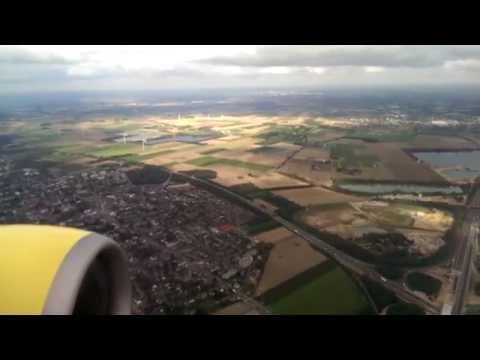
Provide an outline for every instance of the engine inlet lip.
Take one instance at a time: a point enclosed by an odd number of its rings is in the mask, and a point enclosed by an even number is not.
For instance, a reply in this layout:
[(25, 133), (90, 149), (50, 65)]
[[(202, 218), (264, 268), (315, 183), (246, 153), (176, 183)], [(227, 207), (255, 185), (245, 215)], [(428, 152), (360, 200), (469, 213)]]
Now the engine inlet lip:
[(101, 256), (106, 259), (110, 273), (108, 275), (111, 280), (111, 303), (109, 310), (109, 315), (128, 315), (131, 311), (131, 288), (126, 263), (127, 265), (125, 254), (117, 243), (108, 238), (98, 234), (93, 233), (79, 240), (68, 253), (63, 260), (61, 265), (56, 273), (49, 290), (48, 295), (44, 304), (42, 314), (47, 315), (72, 315), (76, 304), (80, 289), (86, 277), (87, 272), (97, 259)]

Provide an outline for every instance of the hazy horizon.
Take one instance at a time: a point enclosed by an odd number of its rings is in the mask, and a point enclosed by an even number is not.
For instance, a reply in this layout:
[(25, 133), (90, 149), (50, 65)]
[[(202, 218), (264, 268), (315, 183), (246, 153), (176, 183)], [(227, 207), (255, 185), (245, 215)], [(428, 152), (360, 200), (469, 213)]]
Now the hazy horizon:
[(376, 87), (459, 86), (480, 85), (480, 45), (361, 45), (275, 46), (233, 45), (226, 46), (212, 45), (178, 46), (120, 46), (78, 45), (61, 46), (35, 45), (31, 46), (0, 46), (0, 81), (2, 94), (15, 94), (37, 92), (140, 90), (163, 91), (226, 88), (290, 88), (305, 87), (322, 88)]

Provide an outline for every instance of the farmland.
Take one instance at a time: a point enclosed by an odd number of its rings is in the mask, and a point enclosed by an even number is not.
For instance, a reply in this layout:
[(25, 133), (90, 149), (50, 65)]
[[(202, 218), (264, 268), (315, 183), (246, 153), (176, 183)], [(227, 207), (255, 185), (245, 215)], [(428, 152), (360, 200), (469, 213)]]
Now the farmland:
[(273, 299), (267, 303), (274, 314), (304, 315), (313, 314), (319, 314), (332, 315), (349, 313), (352, 314), (364, 314), (372, 312), (368, 304), (352, 280), (348, 278), (347, 274), (339, 268), (328, 269), (325, 273), (319, 275), (308, 281), (303, 281), (303, 285), (293, 286), (293, 289), (283, 290), (286, 292), (277, 300)]
[(187, 161), (188, 164), (194, 165), (202, 167), (207, 167), (210, 165), (220, 164), (221, 165), (228, 165), (247, 169), (255, 171), (267, 171), (273, 169), (271, 166), (245, 162), (233, 159), (219, 158), (211, 156), (204, 156), (198, 158)]
[(315, 267), (327, 261), (327, 258), (315, 250), (308, 244), (300, 238), (282, 228), (279, 228), (267, 231), (255, 236), (257, 241), (270, 243), (274, 245), (266, 264), (262, 278), (256, 290), (256, 295), (260, 296), (310, 269)]
[[(438, 140), (439, 135), (425, 135), (411, 129), (401, 129), (397, 131), (371, 131), (326, 125), (326, 119), (297, 116), (205, 116), (193, 114), (175, 119), (152, 116), (126, 117), (99, 117), (78, 122), (52, 122), (45, 126), (23, 124), (19, 133), (21, 141), (35, 144), (38, 157), (52, 161), (84, 165), (97, 160), (108, 160), (166, 166), (175, 171), (204, 174), (212, 181), (235, 190), (252, 186), (253, 192), (243, 194), (272, 204), (277, 211), (295, 218), (322, 231), (332, 232), (346, 239), (354, 239), (370, 232), (378, 233), (403, 228), (415, 231), (427, 231), (433, 228), (427, 216), (415, 220), (407, 211), (392, 207), (386, 211), (377, 206), (355, 205), (371, 198), (374, 194), (352, 195), (343, 193), (334, 185), (349, 181), (389, 182), (387, 181), (445, 184), (446, 180), (425, 164), (421, 164), (403, 150), (408, 147), (431, 146)], [(468, 140), (453, 137), (446, 143), (450, 146), (467, 146)], [(447, 221), (440, 227), (443, 232), (452, 224)], [(38, 143), (42, 144), (43, 150), (39, 152)], [(145, 146), (141, 145), (141, 139), (146, 139)], [(194, 142), (183, 142), (187, 137)], [(414, 238), (414, 233), (403, 231)], [(440, 219), (433, 225), (440, 226)], [(166, 141), (155, 142), (157, 138)]]
[(382, 256), (383, 251), (374, 240), (369, 240), (369, 235), (385, 236), (389, 233), (394, 232), (401, 234), (412, 243), (405, 243), (411, 253), (421, 257), (433, 256), (444, 244), (444, 237), (446, 233), (453, 225), (453, 215), (438, 209), (394, 203), (371, 201), (322, 204), (311, 206), (295, 215), (298, 222), (303, 223), (321, 232), (333, 234), (374, 254)]
[(349, 195), (341, 194), (319, 187), (311, 187), (313, 188), (301, 189), (290, 189), (273, 191), (275, 194), (283, 197), (303, 207), (308, 207), (320, 205), (355, 202), (356, 201), (362, 201), (363, 198)]
[[(146, 164), (205, 179), (229, 189), (250, 200), (258, 207), (286, 218), (344, 251), (355, 257), (357, 248), (374, 255), (375, 259), (409, 261), (434, 258), (447, 243), (447, 235), (455, 223), (456, 214), (436, 205), (445, 197), (445, 206), (461, 204), (464, 191), (447, 172), (414, 157), (413, 151), (434, 151), (440, 142), (445, 149), (466, 151), (476, 149), (474, 132), (469, 140), (467, 131), (460, 135), (428, 132), (420, 126), (402, 125), (391, 126), (356, 125), (355, 119), (335, 115), (319, 116), (300, 112), (293, 114), (240, 113), (210, 114), (192, 112), (187, 114), (130, 114), (123, 116), (93, 114), (71, 119), (49, 120), (42, 123), (20, 120), (1, 126), (6, 135), (16, 134), (8, 143), (7, 153), (26, 169), (40, 161), (48, 167), (72, 167), (76, 169), (87, 169), (112, 163), (122, 166), (140, 166)], [(274, 314), (316, 314), (367, 313), (371, 311), (361, 292), (349, 277), (309, 244), (274, 221), (259, 217), (237, 226), (236, 230), (270, 249), (252, 296), (263, 301)], [(356, 191), (352, 184), (367, 187), (393, 187), (393, 191)], [(223, 224), (211, 231), (228, 232), (233, 224)], [(428, 193), (427, 187), (449, 189), (446, 193)], [(422, 197), (434, 200), (422, 205), (417, 200)]]

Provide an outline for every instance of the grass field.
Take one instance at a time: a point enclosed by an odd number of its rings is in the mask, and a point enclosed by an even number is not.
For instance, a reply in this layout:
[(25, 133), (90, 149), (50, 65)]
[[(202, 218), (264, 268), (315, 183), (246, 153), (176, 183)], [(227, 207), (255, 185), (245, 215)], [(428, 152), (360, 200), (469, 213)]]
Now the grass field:
[(389, 204), (388, 208), (373, 206), (362, 206), (362, 209), (373, 216), (371, 217), (381, 224), (389, 226), (415, 228), (436, 231), (447, 231), (453, 224), (453, 216), (447, 212), (415, 205), (397, 204)]
[(246, 225), (246, 231), (248, 235), (252, 236), (265, 232), (275, 229), (279, 227), (278, 223), (272, 220), (266, 220), (264, 221), (258, 222), (253, 222)]
[(20, 136), (19, 141), (29, 145), (42, 146), (42, 147), (47, 144), (51, 144), (55, 142), (62, 142), (65, 138), (65, 134), (60, 133), (60, 132), (50, 128), (43, 128), (43, 129), (36, 124), (29, 124), (24, 127), (18, 129), (15, 133)]
[(126, 144), (115, 144), (106, 146), (99, 148), (94, 148), (90, 150), (85, 151), (85, 154), (88, 155), (103, 158), (132, 154), (135, 154), (141, 151), (141, 145), (137, 144), (128, 143)]
[(199, 152), (199, 154), (206, 155), (214, 154), (220, 152), (227, 150), (228, 149), (222, 148), (215, 148), (217, 149), (213, 149)]
[(434, 149), (438, 148), (440, 143), (442, 148), (447, 149), (472, 149), (476, 147), (476, 141), (470, 137), (471, 134), (466, 133), (464, 138), (455, 136), (452, 133), (452, 136), (448, 135), (437, 135), (421, 134), (417, 135), (414, 140), (408, 143), (398, 144), (404, 148), (426, 149)]
[(314, 188), (284, 190), (274, 191), (274, 194), (284, 197), (289, 200), (301, 206), (310, 206), (329, 205), (333, 204), (353, 202), (362, 200), (362, 198), (354, 196), (338, 193), (331, 191), (318, 187), (317, 188), (313, 187)]
[(126, 160), (137, 161), (141, 161), (151, 159), (176, 152), (179, 149), (166, 149), (159, 146), (146, 146), (144, 153), (142, 150), (142, 145), (135, 143), (129, 143), (125, 144), (113, 144), (97, 148), (84, 149), (83, 154), (99, 158), (121, 157)]
[(389, 306), (386, 312), (387, 315), (423, 315), (426, 313), (423, 309), (416, 305), (410, 304), (398, 303)]
[(353, 177), (347, 174), (339, 173), (334, 174), (336, 179), (359, 179), (375, 181), (388, 181), (392, 180), (400, 182), (433, 183), (441, 183), (446, 181), (442, 177), (430, 168), (419, 163), (403, 151), (398, 144), (384, 143), (364, 143), (365, 148), (359, 148), (355, 149), (358, 153), (367, 155), (372, 154), (378, 158), (378, 161), (374, 167), (362, 167), (362, 173)]
[(126, 120), (120, 119), (104, 119), (106, 120), (88, 121), (83, 122), (77, 127), (85, 129), (99, 129), (107, 133), (112, 133), (116, 132), (125, 131), (135, 130), (140, 127), (139, 123), (131, 120), (125, 119)]
[(279, 142), (283, 142), (295, 144), (305, 144), (308, 140), (308, 135), (311, 130), (311, 128), (307, 126), (298, 126), (284, 125), (280, 126), (276, 125), (278, 126), (273, 126), (268, 130), (258, 135), (259, 139), (263, 139), (263, 144), (267, 145), (274, 144)]
[(407, 275), (407, 284), (409, 288), (415, 291), (420, 291), (428, 295), (433, 296), (437, 296), (440, 290), (442, 285), (441, 281), (426, 274), (418, 272), (414, 272)]
[[(304, 283), (310, 281), (316, 276), (324, 274), (333, 267), (325, 256), (311, 247), (309, 243), (284, 228), (277, 228), (256, 236), (255, 240), (273, 245), (256, 290), (256, 296), (260, 296), (267, 302), (281, 298), (291, 290)], [(316, 274), (312, 276), (308, 276), (313, 268)], [(287, 284), (285, 289), (283, 284)]]
[(384, 225), (390, 226), (401, 227), (412, 227), (414, 220), (409, 214), (400, 212), (398, 209), (389, 209), (374, 207), (363, 207), (362, 209), (366, 211), (378, 222)]
[(68, 161), (76, 159), (83, 156), (80, 154), (75, 152), (75, 151), (62, 150), (60, 151), (55, 151), (45, 157), (45, 160), (57, 162), (68, 162)]
[(331, 158), (337, 160), (337, 163), (342, 164), (342, 166), (355, 167), (363, 166), (366, 167), (370, 167), (374, 165), (379, 160), (376, 156), (372, 154), (359, 154), (355, 151), (358, 149), (362, 149), (366, 146), (356, 144), (340, 143), (334, 143), (329, 146), (331, 153)]
[(349, 138), (356, 139), (360, 139), (365, 141), (378, 142), (389, 142), (410, 143), (415, 141), (417, 135), (415, 131), (411, 130), (406, 130), (390, 132), (376, 132), (360, 130), (353, 130), (346, 134)]
[(280, 299), (268, 304), (273, 314), (302, 315), (313, 315), (317, 314), (328, 315), (357, 314), (364, 314), (370, 311), (369, 306), (360, 291), (344, 271), (337, 267), (332, 270), (299, 287)]
[(137, 161), (142, 161), (151, 159), (164, 155), (170, 154), (175, 152), (177, 151), (172, 149), (170, 150), (164, 150), (156, 152), (144, 154), (134, 155), (127, 155), (124, 160)]
[(266, 165), (252, 163), (240, 161), (239, 160), (219, 158), (211, 156), (204, 156), (186, 162), (189, 164), (203, 167), (206, 166), (220, 164), (234, 166), (251, 170), (256, 171), (266, 171), (274, 169), (274, 167)]

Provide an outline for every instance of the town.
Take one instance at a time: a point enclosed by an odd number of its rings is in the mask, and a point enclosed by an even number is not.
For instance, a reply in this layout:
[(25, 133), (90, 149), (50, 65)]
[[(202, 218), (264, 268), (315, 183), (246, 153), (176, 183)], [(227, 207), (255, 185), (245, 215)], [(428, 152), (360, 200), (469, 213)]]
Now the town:
[[(361, 109), (344, 97), (280, 95), (275, 93), (254, 98), (233, 97), (227, 101), (139, 102), (78, 106), (71, 109), (44, 108), (42, 112), (13, 110), (0, 122), (0, 224), (48, 224), (87, 229), (107, 236), (118, 242), (127, 254), (134, 293), (133, 314), (314, 314), (467, 313), (476, 312), (480, 304), (479, 281), (476, 276), (479, 256), (476, 246), (466, 247), (471, 252), (472, 274), (458, 279), (458, 270), (469, 266), (460, 257), (459, 248), (468, 240), (463, 226), (473, 221), (475, 193), (480, 172), (480, 118), (473, 104), (431, 106), (427, 117), (424, 103), (413, 104), (400, 96), (391, 96), (392, 105), (381, 105), (367, 96)], [(456, 284), (462, 284), (462, 297), (456, 298)], [(471, 234), (468, 242), (476, 242)]]
[(186, 314), (207, 313), (223, 304), (234, 302), (252, 293), (269, 252), (269, 247), (254, 242), (237, 229), (253, 218), (252, 214), (188, 184), (171, 182), (167, 184), (168, 176), (159, 183), (136, 185), (130, 180), (127, 172), (120, 168), (110, 167), (57, 177), (43, 176), (34, 169), (11, 170), (8, 162), (2, 158), (0, 176), (1, 212), (0, 223), (52, 224), (82, 228), (108, 235), (120, 243), (127, 253), (134, 287), (133, 314), (162, 314), (171, 313)]

